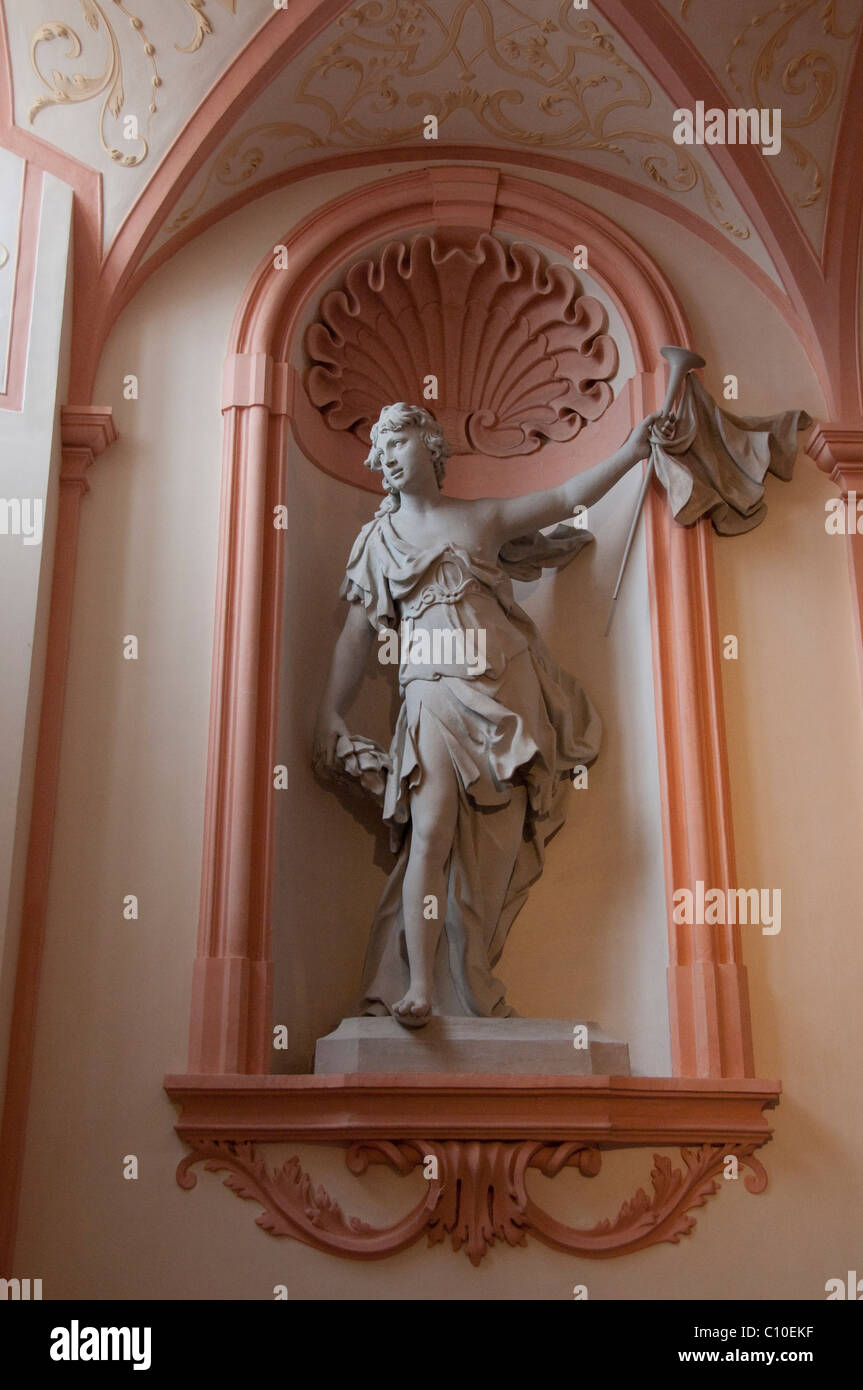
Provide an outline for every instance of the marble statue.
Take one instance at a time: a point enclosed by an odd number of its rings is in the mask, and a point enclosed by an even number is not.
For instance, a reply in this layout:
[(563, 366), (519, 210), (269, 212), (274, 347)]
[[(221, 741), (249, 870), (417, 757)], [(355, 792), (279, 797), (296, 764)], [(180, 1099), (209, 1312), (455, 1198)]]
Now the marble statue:
[[(556, 663), (530, 618), (513, 599), (512, 578), (536, 578), (543, 568), (565, 565), (590, 536), (575, 526), (558, 525), (548, 536), (540, 532), (598, 501), (625, 473), (650, 454), (650, 430), (662, 412), (646, 417), (613, 456), (555, 488), (512, 498), (456, 499), (441, 492), (449, 446), (432, 414), (402, 402), (385, 408), (372, 430), (368, 466), (382, 473), (386, 499), (352, 546), (341, 594), (350, 602), (347, 617), (337, 642), (315, 732), (314, 764), (321, 775), (352, 775), (379, 797), (399, 855), (373, 919), (358, 1013), (391, 1016), (407, 1027), (422, 1027), (433, 1013), (492, 1018), (514, 1016), (503, 985), (492, 973), (514, 920), (543, 867), (545, 843), (563, 822), (572, 769), (591, 763), (598, 753), (601, 722), (578, 681)], [(350, 731), (345, 722), (373, 650), (398, 662), (401, 705), (389, 752)]]

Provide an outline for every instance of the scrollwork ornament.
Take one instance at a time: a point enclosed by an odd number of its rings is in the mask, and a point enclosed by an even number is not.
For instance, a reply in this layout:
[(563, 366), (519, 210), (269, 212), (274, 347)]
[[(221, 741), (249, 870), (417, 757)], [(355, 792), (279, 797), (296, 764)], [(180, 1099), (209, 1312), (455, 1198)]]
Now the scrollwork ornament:
[[(728, 235), (743, 241), (751, 235), (747, 224), (730, 215), (698, 159), (675, 144), (671, 136), (646, 127), (635, 118), (654, 104), (650, 83), (618, 50), (611, 34), (588, 17), (575, 19), (570, 0), (559, 0), (558, 19), (540, 18), (508, 0), (465, 0), (452, 14), (442, 15), (432, 0), (406, 5), (396, 0), (369, 0), (340, 16), (338, 33), (316, 53), (299, 78), (292, 98), (297, 107), (310, 110), (309, 119), (260, 124), (236, 138), (214, 160), (194, 201), (183, 208), (167, 229), (171, 232), (188, 223), (214, 186), (234, 186), (238, 158), (245, 142), (255, 140), (258, 162), (245, 162), (242, 182), (252, 178), (266, 158), (261, 139), (286, 147), (287, 154), (322, 146), (339, 151), (423, 141), (423, 119), (434, 114), (441, 130), (460, 113), (466, 113), (496, 141), (522, 147), (599, 153), (625, 165), (640, 157), (641, 169), (671, 196), (686, 196), (700, 190), (710, 215)], [(502, 85), (489, 85), (489, 64), (501, 74)], [(481, 45), (472, 37), (481, 31)]]
[[(775, 105), (781, 91), (783, 141), (805, 179), (805, 186), (793, 190), (792, 199), (801, 208), (811, 207), (822, 198), (825, 178), (819, 160), (798, 135), (790, 133), (812, 127), (833, 106), (839, 87), (839, 69), (834, 55), (799, 32), (806, 17), (817, 18), (825, 40), (848, 41), (856, 36), (856, 27), (842, 28), (838, 16), (838, 0), (781, 0), (769, 8), (757, 11), (732, 40), (724, 68), (730, 86), (736, 94), (760, 110)], [(741, 72), (744, 54), (754, 39), (757, 46), (748, 61), (748, 73)], [(691, 17), (690, 0), (682, 0), (680, 17), (685, 23)], [(795, 41), (805, 46), (787, 56)]]
[[(40, 65), (40, 46), (58, 40), (66, 41), (69, 47), (63, 56), (66, 63), (74, 62), (83, 54), (83, 43), (77, 32), (61, 21), (48, 21), (38, 26), (30, 41), (30, 59), (34, 72), (46, 89), (30, 106), (28, 118), (31, 123), (48, 106), (83, 103), (102, 97), (98, 125), (99, 140), (108, 157), (122, 168), (138, 167), (148, 156), (150, 124), (158, 109), (157, 94), (163, 83), (157, 62), (156, 48), (148, 33), (143, 20), (122, 0), (111, 0), (113, 7), (122, 15), (141, 46), (150, 68), (150, 98), (146, 122), (136, 122), (134, 134), (126, 137), (133, 148), (124, 152), (110, 142), (106, 130), (108, 119), (121, 120), (127, 100), (122, 47), (116, 23), (109, 16), (107, 0), (80, 0), (83, 22), (94, 34), (102, 34), (107, 41), (107, 55), (102, 71), (92, 76), (79, 72), (63, 72), (55, 66), (47, 75)], [(204, 7), (206, 0), (182, 0), (194, 19), (194, 31), (188, 44), (174, 43), (177, 52), (195, 53), (213, 29)]]
[(179, 52), (189, 53), (197, 51), (201, 46), (206, 36), (212, 34), (212, 25), (204, 10), (205, 0), (183, 0), (193, 14), (195, 31), (191, 40), (186, 46), (175, 43), (174, 47)]
[(348, 1171), (361, 1178), (371, 1163), (383, 1163), (403, 1177), (422, 1167), (428, 1190), (404, 1217), (386, 1229), (346, 1216), (321, 1185), (316, 1188), (295, 1157), (272, 1173), (252, 1142), (205, 1138), (190, 1141), (191, 1152), (178, 1164), (177, 1181), (187, 1191), (196, 1185), (192, 1167), (200, 1162), (210, 1172), (228, 1172), (224, 1184), (242, 1198), (257, 1202), (263, 1209), (256, 1223), (271, 1235), (292, 1237), (321, 1250), (347, 1258), (376, 1259), (405, 1250), (425, 1233), (429, 1247), (449, 1239), (455, 1252), (462, 1248), (476, 1267), (497, 1242), (512, 1247), (526, 1245), (528, 1233), (557, 1250), (587, 1258), (606, 1259), (663, 1243), (677, 1244), (696, 1227), (692, 1212), (718, 1193), (730, 1158), (750, 1170), (743, 1184), (754, 1195), (766, 1189), (767, 1175), (755, 1152), (764, 1139), (681, 1148), (682, 1167), (675, 1167), (668, 1156), (654, 1153), (650, 1194), (642, 1188), (622, 1203), (617, 1214), (586, 1229), (571, 1228), (551, 1217), (527, 1191), (527, 1173), (531, 1167), (549, 1179), (571, 1166), (589, 1178), (599, 1171), (601, 1152), (596, 1146), (582, 1142), (543, 1143), (535, 1140), (365, 1140), (354, 1143), (347, 1152)]

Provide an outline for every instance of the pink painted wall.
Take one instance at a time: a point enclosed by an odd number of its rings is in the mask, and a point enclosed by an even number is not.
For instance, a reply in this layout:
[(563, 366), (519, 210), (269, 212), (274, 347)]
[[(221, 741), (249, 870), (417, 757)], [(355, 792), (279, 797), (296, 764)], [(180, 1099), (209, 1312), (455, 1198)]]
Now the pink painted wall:
[[(741, 638), (741, 660), (724, 668), (740, 884), (782, 886), (784, 927), (779, 937), (747, 937), (759, 1074), (783, 1076), (787, 1092), (777, 1115), (778, 1140), (765, 1151), (771, 1186), (755, 1199), (735, 1183), (698, 1216), (698, 1231), (683, 1244), (588, 1266), (540, 1247), (492, 1253), (478, 1272), (447, 1249), (414, 1249), (390, 1261), (354, 1266), (265, 1235), (254, 1226), (254, 1211), (205, 1175), (192, 1195), (177, 1189), (172, 1172), (181, 1152), (161, 1076), (185, 1067), (190, 977), (197, 919), (219, 496), (219, 368), (236, 300), (264, 247), (321, 201), (366, 175), (336, 176), (269, 197), (216, 227), (162, 268), (126, 310), (109, 341), (94, 399), (114, 405), (121, 440), (96, 466), (84, 505), (33, 1099), (16, 1266), (45, 1283), (45, 1297), (270, 1298), (275, 1283), (288, 1283), (291, 1298), (569, 1299), (573, 1284), (586, 1281), (592, 1298), (823, 1298), (825, 1279), (859, 1266), (859, 1237), (850, 1214), (859, 1209), (863, 1123), (850, 1095), (860, 1052), (858, 889), (854, 875), (863, 820), (863, 746), (844, 545), (823, 532), (823, 505), (831, 484), (804, 458), (793, 485), (770, 481), (768, 521), (749, 537), (715, 544), (721, 629)], [(566, 185), (616, 218), (650, 249), (678, 286), (714, 389), (726, 369), (741, 375), (741, 410), (823, 406), (804, 355), (777, 313), (688, 233), (602, 189)], [(504, 963), (520, 1004), (557, 1007), (559, 997), (533, 973), (538, 933), (565, 945), (580, 874), (550, 848), (548, 878), (517, 929)], [(593, 999), (637, 1016), (639, 984), (657, 968), (647, 919), (619, 914), (585, 969)], [(321, 572), (334, 575), (370, 501), (301, 465), (293, 471), (292, 518), (332, 524), (332, 539), (320, 547)], [(610, 1213), (648, 1177), (643, 1154), (611, 1158), (598, 1180), (532, 1177), (549, 1208), (574, 1221)], [(306, 1147), (301, 1160), (352, 1213), (383, 1222), (408, 1208), (416, 1183), (380, 1171), (361, 1183), (344, 1172), (340, 1153)], [(368, 866), (368, 838), (322, 790), (312, 803), (316, 826), (341, 837), (345, 899), (372, 903), (379, 871)], [(573, 571), (533, 597), (558, 645), (586, 582)], [(594, 670), (587, 625), (578, 668), (606, 710), (630, 699), (611, 665)], [(302, 933), (334, 943), (337, 917), (322, 918), (322, 889), (311, 884)], [(317, 671), (326, 660), (312, 629), (299, 626), (294, 650)], [(627, 661), (638, 638), (638, 603), (615, 633)], [(610, 754), (589, 795), (626, 783)], [(306, 959), (293, 941), (280, 960), (278, 988)], [(127, 632), (140, 638), (140, 661), (123, 662), (119, 644)], [(132, 891), (140, 897), (140, 920), (123, 921), (122, 898)], [(137, 1183), (122, 1180), (123, 1157), (134, 1152), (141, 1162)], [(122, 377), (139, 374), (140, 400), (122, 400)], [(335, 628), (338, 600), (321, 592), (321, 616)], [(295, 987), (306, 999), (319, 984), (308, 969)], [(582, 837), (606, 871), (610, 847)], [(637, 797), (626, 828), (646, 812)]]

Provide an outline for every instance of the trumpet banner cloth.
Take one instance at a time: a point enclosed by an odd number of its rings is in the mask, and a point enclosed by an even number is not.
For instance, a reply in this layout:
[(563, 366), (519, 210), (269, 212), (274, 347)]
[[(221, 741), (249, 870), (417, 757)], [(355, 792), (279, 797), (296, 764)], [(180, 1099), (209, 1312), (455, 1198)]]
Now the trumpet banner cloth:
[(666, 439), (655, 427), (651, 434), (652, 461), (658, 478), (667, 492), (674, 520), (687, 527), (708, 515), (716, 531), (724, 536), (744, 533), (759, 525), (765, 516), (764, 481), (769, 471), (787, 482), (791, 478), (798, 449), (798, 432), (812, 426), (812, 418), (803, 410), (789, 410), (772, 417), (737, 417), (722, 410), (707, 392), (698, 378), (688, 375), (672, 438)]

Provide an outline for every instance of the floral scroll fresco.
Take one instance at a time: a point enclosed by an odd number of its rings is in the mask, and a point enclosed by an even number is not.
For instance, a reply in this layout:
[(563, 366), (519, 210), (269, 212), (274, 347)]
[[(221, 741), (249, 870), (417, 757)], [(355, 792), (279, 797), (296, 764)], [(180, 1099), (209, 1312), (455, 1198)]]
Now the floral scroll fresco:
[[(730, 98), (741, 106), (761, 108), (782, 107), (783, 141), (790, 157), (786, 165), (789, 197), (797, 209), (808, 209), (823, 201), (824, 183), (823, 129), (836, 114), (847, 76), (846, 66), (862, 15), (859, 0), (781, 0), (766, 7), (756, 5), (745, 24), (731, 14), (727, 18), (728, 31), (715, 29), (717, 7), (712, 0), (666, 0), (666, 8), (694, 39), (700, 21), (710, 24), (714, 50), (710, 61)], [(705, 48), (701, 31), (696, 39), (700, 48)]]
[[(78, 32), (62, 21), (52, 19), (37, 26), (30, 41), (30, 59), (35, 72), (47, 90), (34, 100), (27, 115), (31, 124), (44, 108), (60, 104), (77, 104), (102, 98), (98, 126), (100, 144), (113, 162), (128, 169), (139, 165), (148, 157), (150, 124), (158, 109), (158, 97), (163, 84), (157, 48), (149, 25), (122, 0), (80, 0), (82, 19), (90, 31), (106, 40), (107, 54), (101, 70), (89, 76), (79, 71), (65, 72), (54, 66), (46, 73), (41, 65), (48, 60), (45, 48), (59, 40), (68, 44), (61, 60), (68, 65), (84, 55), (84, 45)], [(145, 121), (127, 99), (124, 48), (129, 33), (134, 36), (131, 42), (138, 44), (149, 68), (150, 97)], [(177, 37), (186, 37), (186, 42), (173, 41), (175, 51), (188, 54), (196, 53), (214, 29), (206, 10), (206, 0), (178, 0), (187, 10), (186, 24), (191, 23), (191, 33), (185, 35), (177, 24)], [(106, 129), (109, 116), (118, 122), (131, 147), (126, 153), (112, 143)], [(216, 0), (228, 13), (235, 13), (237, 0)]]
[(656, 109), (655, 86), (620, 50), (622, 45), (610, 28), (574, 9), (570, 0), (549, 4), (546, 18), (508, 0), (421, 0), (410, 5), (394, 0), (373, 0), (346, 10), (338, 22), (338, 34), (318, 50), (300, 74), (290, 95), (291, 118), (253, 124), (227, 142), (211, 165), (205, 185), (172, 222), (170, 231), (183, 226), (200, 208), (212, 184), (232, 189), (301, 150), (347, 151), (379, 146), (417, 143), (427, 149), (424, 122), (433, 115), (442, 138), (605, 156), (609, 167), (631, 176), (637, 168), (662, 190), (673, 195), (699, 194), (709, 217), (731, 237), (744, 241), (751, 235), (746, 222), (726, 209), (703, 162), (674, 143), (670, 125)]

